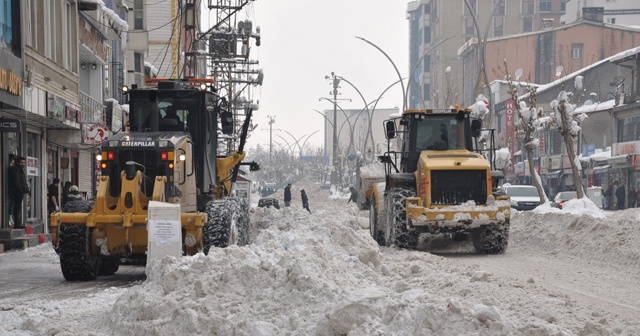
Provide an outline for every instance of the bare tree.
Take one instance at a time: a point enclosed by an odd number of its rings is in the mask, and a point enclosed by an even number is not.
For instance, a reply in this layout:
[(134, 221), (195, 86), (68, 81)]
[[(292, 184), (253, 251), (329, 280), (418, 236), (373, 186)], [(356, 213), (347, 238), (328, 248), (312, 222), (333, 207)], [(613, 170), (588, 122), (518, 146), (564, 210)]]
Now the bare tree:
[(517, 117), (516, 124), (516, 132), (517, 138), (521, 141), (523, 149), (525, 150), (529, 169), (532, 179), (532, 184), (536, 187), (540, 199), (540, 203), (546, 203), (548, 199), (542, 185), (540, 177), (535, 167), (533, 154), (535, 149), (539, 146), (539, 139), (533, 136), (541, 127), (543, 122), (543, 108), (536, 109), (537, 90), (536, 87), (528, 86), (524, 90), (529, 94), (525, 94), (527, 102), (520, 100), (517, 86), (515, 85), (509, 72), (506, 60), (504, 60), (504, 66), (509, 87), (509, 93), (514, 103)]
[(557, 127), (563, 139), (567, 153), (571, 166), (577, 198), (580, 199), (584, 197), (584, 192), (580, 172), (582, 168), (575, 149), (576, 140), (581, 129), (581, 123), (587, 117), (585, 113), (576, 113), (576, 109), (577, 105), (571, 103), (571, 98), (575, 96), (576, 101), (580, 101), (584, 91), (583, 84), (583, 76), (576, 76), (574, 86), (578, 95), (571, 92), (560, 91), (557, 100), (552, 101), (550, 105), (554, 113), (550, 119), (550, 124)]

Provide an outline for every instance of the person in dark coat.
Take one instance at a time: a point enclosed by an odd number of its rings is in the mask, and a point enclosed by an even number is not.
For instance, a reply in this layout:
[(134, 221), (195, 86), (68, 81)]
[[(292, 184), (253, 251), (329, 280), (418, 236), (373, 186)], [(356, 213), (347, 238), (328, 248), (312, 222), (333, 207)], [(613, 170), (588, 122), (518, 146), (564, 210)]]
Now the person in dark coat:
[(301, 197), (303, 208), (305, 209), (311, 213), (309, 206), (308, 198), (304, 189), (301, 189), (300, 194), (301, 192)]
[(616, 190), (616, 194), (618, 209), (620, 210), (625, 209), (625, 199), (626, 195), (625, 188), (623, 183), (622, 182)]
[(66, 181), (63, 186), (62, 193), (62, 200), (60, 205), (62, 209), (64, 206), (69, 200), (69, 190), (72, 185), (73, 185), (70, 181)]
[(628, 193), (628, 208), (634, 208), (636, 207), (637, 197), (637, 191), (635, 190), (633, 186), (631, 186)]
[(25, 228), (22, 220), (22, 206), (24, 194), (30, 194), (30, 189), (27, 183), (26, 175), (23, 168), (26, 166), (26, 159), (20, 156), (15, 159), (15, 164), (9, 168), (9, 181), (8, 185), (9, 197), (12, 203), (12, 211), (14, 223), (14, 228), (19, 229)]
[(289, 207), (290, 206), (291, 198), (291, 183), (289, 183), (284, 189), (284, 199), (285, 207)]
[(84, 204), (84, 197), (82, 193), (80, 193), (78, 187), (73, 184), (69, 189), (68, 201), (63, 209), (64, 212), (75, 212), (82, 208)]
[(358, 194), (357, 190), (353, 187), (348, 188), (350, 189), (351, 194), (349, 199), (348, 202), (349, 204), (352, 200), (355, 203), (357, 203), (358, 198)]
[(60, 211), (60, 196), (59, 189), (60, 179), (56, 177), (52, 182), (47, 188), (47, 196), (48, 200), (47, 205), (48, 213), (49, 215), (56, 211)]

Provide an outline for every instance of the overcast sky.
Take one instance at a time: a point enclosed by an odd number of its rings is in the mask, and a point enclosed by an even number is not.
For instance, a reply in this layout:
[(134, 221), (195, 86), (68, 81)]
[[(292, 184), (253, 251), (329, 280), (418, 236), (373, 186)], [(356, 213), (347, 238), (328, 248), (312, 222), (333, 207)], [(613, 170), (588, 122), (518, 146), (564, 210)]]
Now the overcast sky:
[[(396, 64), (402, 76), (406, 78), (408, 71), (408, 22), (406, 18), (407, 0), (326, 0), (320, 1), (256, 0), (248, 11), (248, 16), (261, 30), (262, 44), (254, 54), (265, 74), (263, 86), (256, 91), (255, 98), (260, 100), (260, 108), (254, 116), (254, 123), (258, 124), (249, 141), (249, 147), (269, 145), (269, 116), (275, 116), (274, 129), (284, 129), (300, 140), (318, 130), (318, 132), (310, 137), (305, 148), (310, 144), (319, 149), (324, 141), (323, 126), (324, 118), (313, 110), (333, 109), (333, 105), (325, 100), (319, 101), (320, 96), (330, 98), (331, 84), (325, 77), (333, 72), (347, 79), (361, 91), (367, 102), (373, 101), (390, 85), (399, 79), (392, 65), (380, 51), (355, 37), (360, 36), (374, 43), (386, 52)], [(349, 84), (342, 82), (339, 91), (343, 94), (338, 98), (351, 98), (351, 102), (345, 101), (339, 103), (343, 109), (360, 109), (364, 107), (363, 100)], [(386, 93), (376, 108), (394, 108), (402, 105), (401, 85), (397, 85)], [(274, 131), (273, 140), (282, 143), (276, 134), (288, 140), (292, 146), (295, 142), (292, 136), (280, 131)]]

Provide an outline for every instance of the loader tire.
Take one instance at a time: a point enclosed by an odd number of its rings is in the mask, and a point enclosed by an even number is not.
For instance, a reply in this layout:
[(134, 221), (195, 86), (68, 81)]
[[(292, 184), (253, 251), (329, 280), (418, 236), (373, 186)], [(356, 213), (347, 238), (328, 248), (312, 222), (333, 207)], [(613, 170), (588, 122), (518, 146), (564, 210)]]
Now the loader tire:
[(74, 201), (70, 201), (66, 203), (62, 209), (64, 213), (73, 213), (75, 212), (86, 213), (90, 212), (93, 206), (93, 201), (75, 200)]
[(119, 269), (120, 262), (120, 258), (112, 256), (102, 256), (100, 262), (100, 266), (99, 270), (98, 275), (103, 276), (109, 276), (115, 274)]
[(100, 257), (92, 255), (89, 248), (90, 240), (90, 230), (84, 224), (64, 224), (60, 226), (59, 241), (59, 249), (61, 269), (65, 279), (69, 281), (85, 281), (94, 280), (98, 274), (100, 266)]
[(370, 234), (372, 238), (376, 241), (379, 246), (384, 246), (386, 245), (384, 237), (384, 233), (378, 227), (378, 214), (375, 199), (372, 199), (370, 204), (369, 223)]
[(250, 222), (249, 218), (248, 207), (245, 200), (234, 198), (229, 199), (209, 201), (206, 206), (206, 211), (208, 216), (208, 220), (203, 229), (203, 252), (207, 255), (211, 247), (217, 247), (224, 248), (233, 245), (246, 245), (249, 240), (249, 234)]
[(395, 244), (399, 247), (404, 248), (416, 248), (418, 244), (419, 233), (412, 229), (407, 228), (406, 221), (406, 198), (415, 195), (415, 190), (404, 188), (393, 188), (388, 193), (385, 199), (386, 200), (385, 205), (388, 212), (387, 215), (387, 228), (385, 238), (387, 247), (388, 246)]
[(509, 222), (503, 225), (485, 226), (478, 228), (472, 232), (473, 245), (478, 254), (501, 254), (505, 252), (507, 248), (509, 235)]

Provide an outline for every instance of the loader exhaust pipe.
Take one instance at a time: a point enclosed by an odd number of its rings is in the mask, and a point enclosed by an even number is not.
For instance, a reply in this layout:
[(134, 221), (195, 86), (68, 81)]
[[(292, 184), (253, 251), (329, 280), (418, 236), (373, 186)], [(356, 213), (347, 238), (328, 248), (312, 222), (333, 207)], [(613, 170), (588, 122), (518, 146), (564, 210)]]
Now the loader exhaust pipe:
[(135, 178), (136, 174), (135, 162), (133, 161), (127, 161), (126, 163), (125, 172), (127, 180), (131, 180)]

